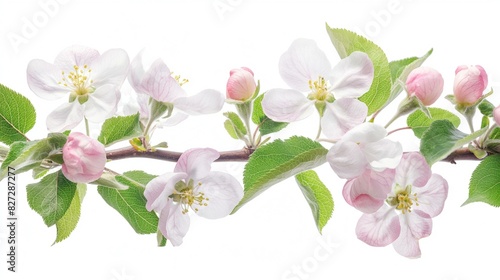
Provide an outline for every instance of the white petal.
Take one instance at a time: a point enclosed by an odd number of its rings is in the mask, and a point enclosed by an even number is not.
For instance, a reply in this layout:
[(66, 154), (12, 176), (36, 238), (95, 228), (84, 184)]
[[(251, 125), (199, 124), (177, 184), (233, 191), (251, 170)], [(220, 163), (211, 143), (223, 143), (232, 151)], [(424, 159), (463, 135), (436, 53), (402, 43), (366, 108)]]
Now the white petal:
[(326, 78), (332, 74), (332, 68), (324, 52), (320, 50), (315, 42), (309, 39), (296, 39), (291, 45), (287, 51), (280, 57), (279, 67), (281, 76), (286, 83), (292, 88), (302, 92), (310, 91), (309, 85), (309, 81), (317, 81), (319, 76)]
[(416, 258), (420, 257), (421, 253), (419, 246), (418, 240), (422, 238), (426, 237), (430, 235), (432, 231), (432, 221), (429, 216), (423, 216), (418, 214), (414, 212), (409, 213), (400, 215), (401, 231), (400, 237), (393, 243), (395, 250), (400, 254), (406, 257), (412, 258)]
[(130, 66), (128, 78), (128, 82), (137, 93), (145, 93), (142, 91), (141, 84), (142, 80), (145, 74), (145, 72), (142, 61), (142, 50), (132, 61)]
[(345, 98), (356, 98), (361, 96), (368, 91), (371, 86), (373, 80), (374, 72), (373, 64), (367, 54), (357, 51), (352, 53), (347, 57), (341, 60), (333, 69), (331, 80), (332, 85), (331, 89), (336, 99)]
[(154, 210), (160, 212), (166, 205), (169, 197), (174, 191), (175, 184), (180, 181), (187, 178), (187, 173), (176, 173), (168, 172), (157, 177), (151, 180), (146, 186), (144, 193), (144, 195), (147, 201), (146, 205), (146, 209), (149, 211)]
[(365, 122), (355, 127), (346, 133), (342, 139), (344, 141), (350, 141), (358, 143), (376, 142), (384, 138), (387, 134), (386, 129), (379, 125), (369, 122)]
[(190, 149), (184, 152), (180, 157), (175, 167), (174, 172), (182, 172), (187, 173), (189, 178), (198, 181), (202, 178), (206, 177), (209, 173), (211, 169), (211, 165), (214, 161), (220, 157), (219, 152), (213, 149), (209, 148), (198, 148), (194, 149)]
[(122, 49), (112, 49), (107, 51), (89, 65), (92, 70), (93, 86), (97, 88), (105, 84), (110, 84), (114, 85), (118, 87), (121, 86), (127, 76), (129, 67), (129, 58), (127, 53)]
[(182, 213), (182, 209), (181, 204), (175, 204), (169, 199), (167, 206), (163, 208), (162, 212), (160, 214), (158, 227), (165, 238), (167, 238), (171, 242), (173, 246), (178, 246), (182, 244), (183, 238), (186, 234), (189, 228), (190, 224), (190, 219), (187, 213)]
[(401, 229), (400, 222), (398, 217), (393, 209), (384, 204), (378, 211), (372, 214), (363, 214), (359, 220), (356, 227), (356, 233), (358, 238), (369, 245), (379, 247), (386, 246), (398, 238)]
[(201, 185), (194, 189), (195, 194), (203, 193), (204, 197), (208, 198), (208, 201), (203, 201), (208, 205), (202, 206), (193, 204), (191, 207), (197, 209), (196, 213), (204, 218), (215, 219), (224, 217), (230, 214), (234, 208), (239, 202), (243, 196), (243, 189), (240, 183), (232, 175), (222, 172), (213, 171), (206, 177), (202, 179)]
[(155, 100), (159, 101), (172, 103), (176, 99), (186, 95), (184, 91), (180, 86), (176, 80), (172, 77), (169, 69), (165, 63), (160, 59), (159, 59), (154, 62), (150, 68), (144, 75), (141, 82), (140, 87), (142, 92), (147, 94), (154, 98)]
[(52, 132), (63, 132), (71, 129), (77, 126), (83, 119), (83, 111), (84, 107), (77, 101), (70, 103), (65, 103), (57, 108), (53, 111), (47, 116), (47, 129)]
[(28, 85), (33, 92), (40, 97), (49, 100), (54, 100), (68, 94), (71, 90), (70, 90), (62, 85), (57, 84), (62, 81), (62, 72), (61, 68), (52, 64), (46, 62), (42, 60), (33, 60), (28, 64), (27, 73), (27, 79)]
[(301, 120), (311, 115), (314, 111), (314, 101), (308, 99), (301, 93), (295, 90), (283, 89), (272, 89), (265, 94), (262, 103), (262, 107), (265, 114), (274, 121), (283, 122), (291, 122)]
[(396, 170), (396, 177), (395, 182), (402, 186), (411, 185), (417, 187), (422, 187), (427, 183), (431, 176), (432, 172), (424, 157), (419, 153), (415, 152), (404, 154), (399, 165)]
[(362, 102), (356, 99), (346, 98), (336, 100), (332, 103), (327, 103), (323, 118), (321, 120), (321, 125), (323, 133), (330, 139), (338, 139), (340, 138), (351, 129), (364, 122), (369, 108)]
[(219, 112), (224, 104), (224, 99), (223, 95), (219, 92), (215, 90), (208, 89), (202, 91), (194, 96), (184, 97), (179, 97), (173, 101), (175, 107), (183, 111), (188, 114), (192, 115), (207, 114)]
[(348, 142), (340, 141), (335, 144), (329, 151), (327, 155), (327, 159), (331, 167), (337, 175), (341, 178), (345, 179), (349, 179), (354, 178), (360, 176), (364, 172), (368, 165), (368, 162), (365, 157), (358, 144), (352, 142)]
[(65, 49), (59, 53), (55, 60), (54, 64), (61, 67), (60, 68), (68, 73), (70, 71), (74, 71), (74, 66), (81, 66), (88, 65), (92, 64), (94, 60), (95, 60), (99, 57), (99, 53), (97, 50), (83, 46), (74, 45)]
[[(396, 251), (401, 255), (410, 258), (419, 258), (421, 255), (418, 239), (413, 236), (409, 228), (405, 225), (401, 227), (401, 231), (399, 237), (393, 242), (393, 246)], [(400, 219), (404, 219), (403, 215), (401, 215)]]
[(386, 168), (396, 168), (401, 160), (402, 152), (402, 145), (398, 142), (393, 141), (388, 139), (383, 139), (376, 142), (366, 143), (361, 145), (364, 153), (372, 168), (376, 170), (382, 170)]
[(118, 90), (115, 85), (108, 84), (97, 88), (95, 92), (89, 95), (88, 102), (84, 103), (85, 109), (85, 117), (90, 121), (100, 123), (98, 122), (103, 122), (108, 118), (112, 116), (116, 111), (120, 96), (120, 92)]
[(448, 184), (446, 180), (441, 176), (433, 173), (431, 177), (425, 186), (420, 188), (411, 189), (417, 193), (418, 202), (419, 206), (415, 206), (415, 209), (417, 209), (428, 214), (430, 217), (434, 217), (440, 214), (443, 210), (445, 201), (447, 197), (448, 191)]
[[(170, 117), (166, 119), (160, 119), (160, 121), (157, 125), (158, 128), (169, 127), (175, 126), (189, 117), (190, 116), (182, 112), (176, 112), (178, 113), (172, 113), (174, 114)], [(175, 108), (174, 111), (175, 112)]]

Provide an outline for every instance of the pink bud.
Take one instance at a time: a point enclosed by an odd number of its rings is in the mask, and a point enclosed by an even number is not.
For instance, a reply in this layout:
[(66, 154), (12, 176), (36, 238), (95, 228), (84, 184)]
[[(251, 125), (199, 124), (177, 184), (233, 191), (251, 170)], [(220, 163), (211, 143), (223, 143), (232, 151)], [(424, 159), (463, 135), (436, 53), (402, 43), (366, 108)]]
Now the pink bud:
[(243, 101), (247, 100), (252, 97), (256, 89), (256, 85), (253, 72), (249, 68), (243, 67), (238, 69), (234, 69), (230, 71), (230, 76), (227, 83), (226, 92), (226, 98), (238, 101)]
[(484, 91), (487, 86), (488, 82), (488, 78), (484, 68), (478, 65), (474, 66), (469, 66), (463, 65), (458, 67), (455, 72), (454, 91), (455, 99), (458, 104), (463, 104), (470, 105), (476, 103), (482, 96)]
[(500, 105), (496, 107), (493, 111), (493, 117), (496, 124), (500, 126)]
[(65, 177), (71, 181), (78, 183), (88, 183), (97, 180), (102, 175), (106, 162), (106, 155), (104, 145), (99, 142), (98, 141), (78, 132), (74, 132), (69, 135), (66, 143), (63, 147), (63, 158), (62, 171)]
[(426, 106), (433, 104), (439, 97), (443, 91), (444, 81), (440, 73), (433, 68), (425, 67), (419, 67), (410, 72), (407, 78), (406, 83), (406, 89), (410, 97), (414, 95)]

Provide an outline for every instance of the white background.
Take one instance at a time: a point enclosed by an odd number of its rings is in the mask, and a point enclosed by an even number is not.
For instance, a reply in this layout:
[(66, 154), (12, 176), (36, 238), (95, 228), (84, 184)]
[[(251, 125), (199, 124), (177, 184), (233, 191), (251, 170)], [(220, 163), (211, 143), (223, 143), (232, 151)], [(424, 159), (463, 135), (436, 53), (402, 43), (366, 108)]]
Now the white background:
[[(317, 170), (332, 192), (335, 202), (335, 213), (321, 235), (317, 232), (309, 207), (292, 178), (276, 185), (230, 217), (212, 221), (192, 216), (191, 227), (181, 246), (157, 248), (155, 235), (138, 236), (123, 218), (100, 198), (94, 185), (89, 186), (79, 225), (69, 239), (52, 246), (56, 228), (47, 228), (40, 217), (27, 205), (24, 185), (34, 182), (27, 173), (19, 177), (18, 196), (18, 274), (6, 272), (6, 211), (1, 210), (0, 245), (0, 279), (95, 279), (118, 280), (141, 279), (266, 279), (420, 279), (438, 280), (498, 279), (500, 210), (481, 203), (460, 207), (467, 197), (469, 176), (478, 162), (458, 162), (458, 164), (437, 163), (432, 171), (442, 174), (449, 182), (449, 196), (442, 214), (434, 219), (433, 235), (420, 241), (423, 258), (411, 261), (400, 256), (391, 247), (373, 248), (356, 239), (354, 229), (360, 213), (346, 204), (341, 194), (343, 184), (326, 164)], [(51, 62), (62, 49), (74, 44), (86, 45), (102, 51), (117, 47), (125, 49), (132, 58), (143, 48), (151, 59), (160, 55), (172, 70), (191, 81), (184, 87), (191, 95), (205, 88), (214, 88), (223, 92), (230, 69), (242, 66), (251, 67), (264, 90), (286, 86), (278, 74), (278, 59), (294, 39), (301, 37), (315, 39), (334, 65), (339, 59), (325, 31), (325, 24), (360, 31), (383, 48), (390, 60), (425, 54), (432, 47), (435, 51), (425, 64), (439, 70), (445, 79), (445, 94), (451, 94), (455, 67), (461, 64), (481, 64), (489, 74), (491, 87), (500, 92), (500, 58), (498, 54), (498, 13), (500, 6), (494, 1), (408, 1), (404, 0), (350, 1), (253, 1), (249, 0), (147, 1), (19, 1), (2, 0), (0, 11), (0, 82), (24, 94), (35, 104), (38, 114), (36, 127), (27, 135), (32, 139), (45, 137), (45, 117), (60, 102), (49, 102), (39, 98), (30, 91), (26, 82), (26, 67), (31, 59), (40, 58)], [(192, 117), (177, 127), (158, 131), (154, 140), (168, 142), (172, 150), (182, 151), (192, 147), (211, 147), (221, 150), (239, 149), (242, 145), (224, 133), (222, 113), (204, 117)], [(140, 168), (156, 175), (171, 170), (175, 164), (150, 160), (125, 160), (108, 164), (119, 172)], [(290, 126), (287, 130), (275, 136), (283, 138), (296, 134), (314, 137), (317, 119), (310, 118)], [(399, 132), (393, 138), (403, 141), (406, 151), (418, 149), (418, 142), (410, 132)], [(217, 163), (213, 169), (229, 172), (241, 179), (243, 163)], [(384, 125), (394, 111), (393, 107), (377, 118)], [(3, 180), (0, 207), (5, 210), (6, 184)], [(442, 99), (437, 105), (452, 111), (451, 105)], [(217, 11), (213, 5), (230, 5), (227, 11)], [(498, 93), (489, 99), (496, 104), (500, 103)], [(58, 3), (45, 10), (42, 3)], [(405, 124), (401, 120), (390, 127), (396, 128)], [(331, 244), (327, 251), (323, 246), (326, 242)]]

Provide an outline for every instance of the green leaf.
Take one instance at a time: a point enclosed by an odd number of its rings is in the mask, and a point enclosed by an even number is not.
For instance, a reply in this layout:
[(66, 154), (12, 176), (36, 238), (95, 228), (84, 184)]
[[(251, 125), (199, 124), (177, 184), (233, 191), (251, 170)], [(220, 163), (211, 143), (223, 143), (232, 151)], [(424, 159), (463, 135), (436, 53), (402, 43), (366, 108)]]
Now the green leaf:
[(332, 42), (338, 53), (341, 58), (345, 58), (353, 52), (358, 51), (365, 52), (370, 58), (373, 63), (374, 69), (374, 79), (369, 91), (358, 99), (368, 105), (368, 115), (372, 114), (384, 106), (390, 95), (392, 83), (391, 78), (391, 71), (387, 57), (381, 48), (372, 42), (361, 36), (360, 36), (353, 32), (343, 29), (330, 28), (327, 24), (326, 28)]
[(295, 178), (300, 188), (310, 207), (317, 226), (320, 233), (321, 233), (323, 228), (331, 217), (334, 209), (334, 204), (332, 196), (329, 190), (323, 183), (319, 178), (315, 171), (309, 170), (296, 175)]
[(492, 114), (495, 107), (492, 103), (485, 99), (479, 104), (478, 108), (483, 115), (488, 117), (492, 117)]
[(138, 112), (137, 114), (128, 116), (120, 116), (111, 118), (106, 120), (102, 126), (101, 133), (98, 138), (98, 142), (99, 141), (106, 146), (108, 146), (120, 141), (132, 139), (133, 138), (142, 135), (142, 130), (140, 122), (140, 117)]
[(481, 161), (472, 174), (469, 186), (469, 198), (464, 203), (464, 205), (474, 202), (484, 202), (493, 206), (498, 207), (500, 206), (500, 173), (498, 169), (500, 165), (500, 155), (493, 155), (487, 157)]
[(424, 133), (430, 126), (434, 121), (439, 120), (449, 120), (457, 128), (460, 124), (460, 118), (452, 113), (446, 110), (438, 108), (428, 108), (431, 115), (430, 119), (425, 113), (420, 110), (418, 110), (409, 115), (407, 119), (407, 126), (411, 127), (416, 137), (421, 138)]
[(0, 141), (8, 145), (9, 145), (17, 141), (27, 141), (26, 133), (33, 128), (36, 120), (36, 115), (35, 110), (31, 102), (24, 96), (0, 84)]
[(276, 122), (267, 117), (264, 112), (262, 108), (262, 104), (261, 104), (264, 94), (262, 94), (254, 100), (252, 116), (252, 122), (259, 126), (259, 131), (262, 136), (268, 134), (277, 132), (281, 130), (289, 124), (285, 122)]
[(430, 49), (428, 52), (421, 57), (414, 57), (401, 60), (395, 61), (390, 62), (391, 73), (392, 83), (391, 92), (390, 96), (385, 104), (385, 106), (391, 102), (403, 91), (407, 78), (411, 71), (421, 66), (425, 61), (432, 53), (434, 49)]
[(156, 176), (140, 171), (129, 171), (120, 176), (116, 176), (116, 180), (120, 183), (128, 186), (128, 190), (118, 190), (102, 186), (98, 186), (98, 192), (106, 202), (123, 216), (137, 233), (144, 234), (156, 233), (158, 226), (158, 217), (154, 211), (149, 212), (146, 208), (146, 199), (144, 196), (145, 185)]
[(420, 147), (420, 151), (426, 159), (429, 165), (431, 165), (440, 160), (445, 158), (455, 150), (471, 142), (483, 134), (488, 128), (484, 128), (468, 135), (456, 129), (452, 122), (445, 120), (438, 120), (433, 122), (427, 131), (422, 136)]
[(76, 227), (78, 223), (80, 217), (81, 205), (86, 192), (87, 188), (85, 184), (77, 184), (77, 190), (69, 207), (63, 217), (56, 222), (57, 234), (54, 244), (62, 241), (66, 239), (73, 231)]
[(235, 129), (239, 130), (239, 133), (240, 131), (242, 135), (246, 135), (247, 134), (247, 130), (240, 117), (236, 113), (232, 112), (227, 112), (223, 114), (223, 115), (228, 118), (228, 119), (234, 125)]
[(244, 171), (244, 196), (240, 202), (233, 211), (235, 212), (246, 203), (254, 198), (273, 185), (299, 173), (316, 167), (326, 162), (326, 155), (328, 151), (319, 143), (307, 138), (295, 136), (283, 141), (279, 139), (273, 142), (260, 147), (251, 155)]
[(235, 139), (240, 139), (240, 136), (238, 134), (234, 125), (230, 120), (226, 120), (224, 123), (224, 126), (226, 130), (231, 137)]
[(72, 182), (65, 178), (61, 171), (50, 174), (42, 178), (40, 182), (27, 185), (27, 196), (30, 207), (39, 214), (41, 215), (46, 225), (50, 227), (60, 220), (64, 215), (70, 206), (75, 195), (77, 183)]

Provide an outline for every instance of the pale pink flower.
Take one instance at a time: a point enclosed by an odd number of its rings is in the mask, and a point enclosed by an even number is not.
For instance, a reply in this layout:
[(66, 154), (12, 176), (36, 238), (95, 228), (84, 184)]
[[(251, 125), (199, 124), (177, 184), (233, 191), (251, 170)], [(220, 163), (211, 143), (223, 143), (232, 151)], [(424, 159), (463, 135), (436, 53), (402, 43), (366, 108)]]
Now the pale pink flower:
[(462, 65), (456, 68), (455, 74), (454, 87), (453, 87), (455, 99), (458, 104), (468, 105), (472, 105), (482, 97), (483, 93), (486, 88), (488, 84), (488, 77), (483, 67), (478, 65), (472, 66)]
[(63, 147), (63, 157), (62, 172), (67, 179), (76, 183), (88, 183), (96, 180), (100, 178), (103, 172), (106, 162), (106, 154), (104, 145), (98, 141), (78, 132), (73, 132), (68, 136), (67, 141)]
[(441, 74), (433, 68), (425, 67), (419, 67), (410, 72), (407, 78), (406, 83), (406, 90), (409, 97), (415, 96), (421, 101), (423, 105), (428, 106), (432, 105), (439, 97), (442, 93), (444, 84), (444, 81)]
[(159, 229), (163, 235), (175, 246), (182, 244), (183, 238), (189, 229), (190, 221), (188, 214), (190, 210), (202, 217), (213, 219), (221, 218), (230, 214), (233, 209), (243, 197), (243, 189), (238, 181), (232, 175), (217, 171), (211, 171), (211, 165), (220, 155), (217, 151), (209, 148), (193, 149), (183, 152), (176, 165), (173, 172), (166, 173), (152, 180), (147, 184), (144, 194), (147, 200), (146, 207), (148, 211), (154, 210), (160, 214)]
[(447, 195), (448, 187), (446, 180), (439, 175), (433, 173), (422, 155), (416, 152), (404, 154), (400, 163), (394, 171), (387, 170), (382, 173), (367, 171), (361, 176), (348, 181), (344, 187), (343, 194), (348, 203), (364, 213), (358, 222), (356, 228), (356, 233), (359, 239), (372, 246), (385, 246), (392, 243), (396, 251), (405, 257), (414, 258), (420, 257), (421, 253), (419, 245), (419, 239), (429, 236), (432, 231), (432, 218), (438, 215), (442, 212)]
[(499, 127), (500, 125), (500, 105), (496, 107), (493, 111), (493, 117), (495, 122)]
[(251, 98), (254, 94), (256, 90), (256, 83), (254, 78), (254, 74), (248, 67), (242, 67), (237, 69), (232, 69), (230, 72), (230, 76), (227, 82), (226, 91), (226, 98), (230, 100), (236, 101), (243, 102)]

